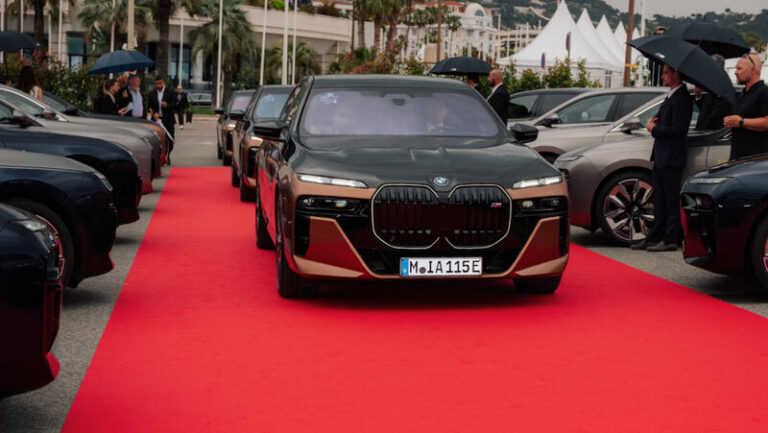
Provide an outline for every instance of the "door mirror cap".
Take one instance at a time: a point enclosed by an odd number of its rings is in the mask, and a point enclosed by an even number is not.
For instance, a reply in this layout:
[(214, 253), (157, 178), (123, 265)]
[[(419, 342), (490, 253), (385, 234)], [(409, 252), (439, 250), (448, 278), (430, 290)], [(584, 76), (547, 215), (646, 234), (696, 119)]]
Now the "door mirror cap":
[(242, 110), (232, 110), (234, 111), (230, 111), (229, 115), (230, 119), (236, 120), (240, 120), (243, 119), (244, 115), (244, 111)]
[(632, 131), (639, 130), (643, 128), (643, 126), (639, 117), (631, 117), (619, 126), (618, 130), (627, 134), (631, 134)]
[(30, 125), (31, 123), (31, 119), (25, 114), (20, 111), (16, 110), (13, 110), (12, 117), (13, 115), (13, 123), (14, 123), (22, 127), (26, 127)]
[(224, 108), (220, 107), (219, 107), (214, 110), (215, 115), (216, 114), (219, 115), (223, 115), (224, 113)]
[(537, 121), (537, 125), (546, 126), (544, 127), (550, 128), (555, 124), (556, 124), (560, 123), (559, 118), (557, 114), (552, 114), (550, 117), (543, 119), (538, 122)]
[(514, 135), (517, 141), (524, 144), (532, 142), (536, 140), (538, 136), (538, 129), (535, 127), (523, 124), (517, 123), (509, 128)]
[(260, 122), (253, 125), (252, 131), (253, 135), (261, 137), (275, 141), (284, 141), (282, 134), (283, 129), (284, 125), (278, 121), (271, 121), (267, 122)]

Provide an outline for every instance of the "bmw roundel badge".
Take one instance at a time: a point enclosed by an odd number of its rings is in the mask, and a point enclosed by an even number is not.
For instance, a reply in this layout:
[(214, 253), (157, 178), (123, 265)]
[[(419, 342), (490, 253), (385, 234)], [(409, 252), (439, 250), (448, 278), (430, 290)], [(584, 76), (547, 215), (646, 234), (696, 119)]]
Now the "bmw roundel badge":
[(444, 186), (448, 185), (449, 182), (447, 178), (439, 176), (433, 179), (433, 183), (438, 186)]

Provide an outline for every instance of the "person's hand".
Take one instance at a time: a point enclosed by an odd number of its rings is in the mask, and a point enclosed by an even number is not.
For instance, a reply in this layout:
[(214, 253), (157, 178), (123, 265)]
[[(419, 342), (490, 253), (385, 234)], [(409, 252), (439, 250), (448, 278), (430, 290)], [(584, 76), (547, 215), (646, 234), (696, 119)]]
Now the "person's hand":
[(122, 108), (118, 110), (118, 114), (122, 116), (123, 114), (124, 116), (127, 110), (127, 107), (123, 107), (125, 108)]
[(161, 104), (161, 107), (166, 108), (167, 106), (167, 102), (163, 101)]
[(739, 127), (740, 119), (741, 121), (742, 117), (737, 115), (732, 115), (725, 117), (723, 120), (723, 125), (728, 128), (732, 128), (731, 129)]
[(653, 127), (654, 129), (657, 125), (658, 119), (657, 117), (653, 117), (647, 122), (646, 127), (647, 131), (651, 133), (652, 133)]

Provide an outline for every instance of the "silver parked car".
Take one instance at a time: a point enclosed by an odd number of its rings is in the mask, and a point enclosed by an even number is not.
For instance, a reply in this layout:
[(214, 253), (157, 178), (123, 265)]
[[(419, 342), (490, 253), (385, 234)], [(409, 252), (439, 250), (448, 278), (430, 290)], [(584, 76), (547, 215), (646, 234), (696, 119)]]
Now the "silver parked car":
[(0, 85), (0, 99), (35, 121), (25, 126), (31, 130), (41, 130), (63, 134), (99, 138), (113, 142), (123, 147), (131, 152), (139, 165), (139, 174), (142, 178), (142, 193), (148, 193), (153, 191), (152, 183), (155, 148), (142, 136), (128, 129), (111, 125), (118, 122), (94, 123), (84, 123), (71, 120), (66, 116), (53, 110), (25, 94), (8, 86)]
[[(619, 244), (632, 244), (644, 240), (653, 218), (653, 206), (651, 200), (651, 174), (652, 164), (650, 160), (654, 139), (646, 130), (644, 124), (657, 113), (660, 101), (655, 101), (612, 125), (606, 134), (612, 137), (618, 134), (626, 135), (622, 141), (606, 141), (596, 140), (596, 144), (565, 153), (556, 160), (554, 166), (562, 171), (567, 179), (571, 201), (571, 224), (593, 230), (600, 228)], [(727, 161), (730, 153), (730, 130), (724, 128), (710, 131), (694, 131), (699, 108), (694, 105), (694, 112), (688, 137), (686, 141), (688, 160), (682, 179), (696, 172)]]

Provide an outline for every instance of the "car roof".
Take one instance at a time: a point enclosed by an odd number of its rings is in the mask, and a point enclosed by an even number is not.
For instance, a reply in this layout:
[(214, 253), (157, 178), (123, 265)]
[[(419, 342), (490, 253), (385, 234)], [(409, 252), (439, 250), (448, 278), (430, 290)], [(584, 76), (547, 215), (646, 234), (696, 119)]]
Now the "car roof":
[(551, 88), (530, 90), (517, 92), (510, 95), (512, 97), (531, 95), (550, 94), (564, 93), (571, 94), (578, 94), (586, 92), (593, 89), (587, 88), (575, 88)]
[(311, 77), (313, 84), (323, 88), (338, 87), (346, 87), (369, 86), (373, 87), (380, 86), (407, 87), (434, 88), (451, 88), (465, 90), (470, 88), (464, 82), (459, 80), (422, 76), (377, 75), (372, 74), (370, 75), (344, 74), (342, 75), (331, 75), (315, 76)]

